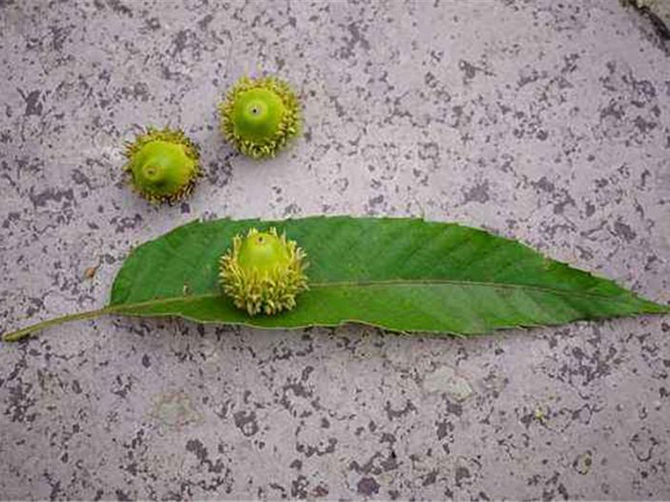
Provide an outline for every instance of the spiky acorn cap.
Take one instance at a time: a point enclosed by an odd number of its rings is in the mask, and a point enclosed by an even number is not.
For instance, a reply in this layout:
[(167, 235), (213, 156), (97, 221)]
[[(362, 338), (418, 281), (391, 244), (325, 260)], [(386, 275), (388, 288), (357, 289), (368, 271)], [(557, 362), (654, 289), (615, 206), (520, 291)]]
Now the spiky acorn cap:
[(235, 84), (219, 107), (221, 118), (221, 129), (223, 136), (245, 155), (258, 159), (275, 156), (277, 152), (284, 148), (288, 142), (300, 133), (300, 107), (296, 95), (287, 83), (275, 77), (269, 76), (255, 79), (243, 77)]
[(287, 240), (285, 234), (279, 235), (274, 227), (267, 232), (260, 232), (252, 227), (245, 236), (234, 236), (232, 248), (220, 259), (220, 279), (224, 292), (233, 299), (235, 306), (246, 311), (251, 316), (263, 313), (269, 316), (296, 307), (296, 295), (308, 289), (305, 272), (306, 264), (304, 251), (297, 246), (296, 242)]
[(199, 163), (199, 156), (198, 147), (180, 130), (148, 128), (146, 132), (139, 134), (133, 143), (127, 143), (125, 155), (129, 159), (123, 169), (130, 174), (132, 187), (141, 195), (153, 203), (167, 202), (172, 203), (182, 200), (191, 193), (198, 177), (202, 175)]

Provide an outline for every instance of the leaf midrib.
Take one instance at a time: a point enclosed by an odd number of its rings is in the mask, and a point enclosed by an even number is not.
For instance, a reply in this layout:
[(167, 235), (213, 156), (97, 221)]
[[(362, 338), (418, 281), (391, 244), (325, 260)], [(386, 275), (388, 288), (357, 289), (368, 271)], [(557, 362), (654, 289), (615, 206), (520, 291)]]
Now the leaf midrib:
[[(395, 286), (410, 286), (419, 285), (432, 286), (450, 284), (463, 287), (488, 287), (502, 289), (514, 289), (535, 291), (563, 296), (569, 295), (584, 298), (598, 299), (603, 301), (616, 302), (629, 299), (638, 300), (634, 294), (626, 292), (622, 295), (614, 296), (571, 290), (556, 289), (542, 286), (507, 283), (442, 279), (393, 279), (391, 280), (347, 281), (319, 282), (309, 284), (310, 289), (346, 287), (369, 287), (390, 285)], [(184, 301), (188, 302), (211, 298), (219, 297), (222, 293), (205, 293), (197, 295), (192, 295), (158, 298), (141, 302), (109, 305), (108, 309), (121, 311), (125, 308), (132, 308)]]

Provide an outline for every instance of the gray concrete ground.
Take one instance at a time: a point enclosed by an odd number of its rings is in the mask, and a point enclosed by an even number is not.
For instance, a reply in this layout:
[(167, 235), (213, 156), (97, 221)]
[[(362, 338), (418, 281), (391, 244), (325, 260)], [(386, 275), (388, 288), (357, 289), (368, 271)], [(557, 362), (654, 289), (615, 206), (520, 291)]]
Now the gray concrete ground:
[(656, 25), (657, 30), (662, 38), (666, 39), (670, 39), (670, 0), (620, 0), (624, 3), (631, 5), (640, 10), (643, 15), (652, 15), (652, 23)]
[[(293, 217), (317, 214), (412, 215), (479, 226), (528, 243), (555, 258), (610, 277), (659, 302), (670, 302), (670, 58), (649, 20), (614, 0), (309, 2), (138, 1), (124, 0), (56, 1), (0, 0), (0, 331), (57, 315), (104, 305), (115, 273), (132, 246), (197, 217)], [(0, 346), (0, 493), (2, 498), (167, 499), (253, 498), (670, 499), (670, 317), (578, 323), (558, 328), (506, 332), (467, 340), (401, 337), (361, 327), (278, 332), (197, 325), (184, 321), (105, 318), (54, 328), (25, 343)], [(304, 100), (306, 135), (289, 153), (267, 163), (257, 164), (234, 154), (218, 135), (215, 103), (239, 76), (272, 72), (292, 81)], [(121, 170), (123, 143), (147, 124), (182, 126), (201, 146), (206, 177), (189, 202), (170, 208), (152, 208), (125, 187)]]

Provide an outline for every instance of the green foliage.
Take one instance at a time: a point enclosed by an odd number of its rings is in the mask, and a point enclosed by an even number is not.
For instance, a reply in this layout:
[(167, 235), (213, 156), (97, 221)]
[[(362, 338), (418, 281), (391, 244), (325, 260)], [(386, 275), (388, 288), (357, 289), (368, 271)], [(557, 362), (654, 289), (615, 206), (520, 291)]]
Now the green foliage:
[[(137, 248), (125, 262), (113, 285), (110, 306), (98, 312), (75, 315), (81, 318), (103, 313), (144, 316), (179, 316), (196, 321), (235, 324), (272, 328), (294, 328), (310, 326), (336, 326), (346, 322), (357, 322), (397, 331), (412, 331), (467, 335), (483, 333), (496, 329), (560, 324), (580, 319), (593, 319), (668, 312), (669, 308), (644, 299), (610, 281), (544, 257), (523, 244), (464, 226), (411, 219), (332, 217), (310, 217), (305, 219), (267, 222), (257, 220), (196, 222), (178, 228)], [(236, 307), (231, 299), (221, 294), (218, 278), (218, 259), (230, 246), (235, 236), (254, 228), (264, 231), (272, 227), (299, 243), (310, 258), (309, 290), (300, 295), (296, 308), (271, 316), (251, 316)], [(37, 325), (4, 337), (11, 340), (18, 339), (41, 327)]]

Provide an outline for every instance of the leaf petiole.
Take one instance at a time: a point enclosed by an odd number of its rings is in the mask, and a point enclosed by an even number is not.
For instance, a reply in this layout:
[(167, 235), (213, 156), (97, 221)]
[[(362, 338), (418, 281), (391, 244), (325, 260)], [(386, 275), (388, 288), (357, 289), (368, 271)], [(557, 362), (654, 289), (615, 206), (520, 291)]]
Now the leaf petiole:
[(1, 335), (4, 342), (13, 342), (18, 341), (40, 330), (45, 329), (51, 326), (58, 325), (68, 322), (78, 320), (82, 320), (94, 318), (114, 312), (114, 307), (107, 307), (101, 309), (62, 316), (37, 323), (19, 330)]

